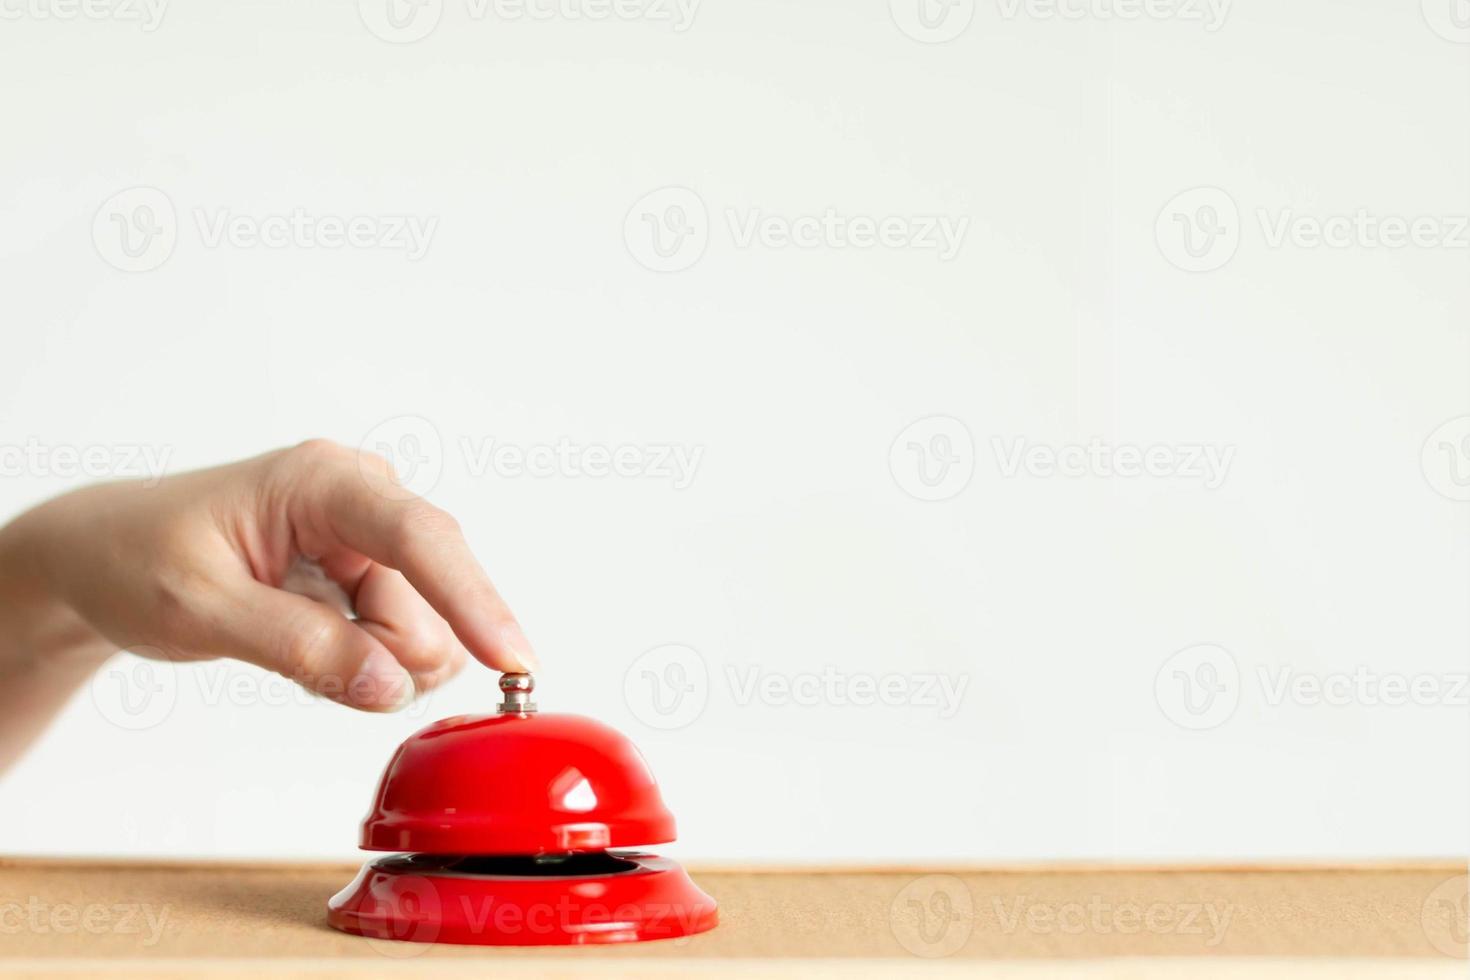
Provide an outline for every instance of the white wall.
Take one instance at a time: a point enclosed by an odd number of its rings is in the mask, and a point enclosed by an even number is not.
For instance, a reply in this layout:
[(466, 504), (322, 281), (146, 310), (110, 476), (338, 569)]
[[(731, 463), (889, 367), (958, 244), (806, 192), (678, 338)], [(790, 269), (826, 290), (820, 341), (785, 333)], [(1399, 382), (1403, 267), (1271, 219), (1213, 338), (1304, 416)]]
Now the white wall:
[[(907, 2), (701, 2), (691, 23), (516, 17), (517, 8), (444, 0), (435, 30), (413, 44), (380, 41), (350, 3), (171, 4), (159, 24), (37, 16), (59, 0), (7, 0), (0, 40), (0, 365), (0, 510), (7, 515), (85, 480), (47, 474), (71, 447), (98, 447), (118, 470), (131, 446), (165, 452), (172, 472), (316, 436), (399, 445), (417, 433), (436, 501), (456, 513), (541, 651), (541, 705), (603, 717), (639, 742), (680, 821), (683, 856), (792, 859), (1446, 855), (1470, 850), (1466, 689), (1470, 588), (1470, 281), (1463, 216), (1470, 213), (1470, 33), (1454, 26), (1452, 1), (1237, 4), (1205, 19), (1041, 16), (1042, 3), (958, 0), (931, 43)], [(245, 667), (213, 664), (149, 678), (124, 660), (76, 699), (34, 752), (0, 783), (5, 852), (349, 856), (376, 777), (397, 741), (435, 717), (491, 708), (495, 676), (473, 669), (405, 716), (371, 717), (297, 698)], [(422, 258), (385, 248), (208, 244), (215, 220), (303, 214), (438, 219)], [(952, 258), (922, 247), (776, 247), (740, 237), (751, 213), (791, 220), (830, 209), (846, 218), (968, 221)], [(667, 476), (509, 475), (475, 455), (485, 444), (635, 447), (650, 468), (661, 445), (701, 454), (688, 487)], [(1162, 477), (1007, 469), (1016, 445), (1059, 452), (1094, 439), (1107, 448), (1161, 446)], [(1300, 237), (1361, 209), (1377, 219), (1428, 218), (1421, 243), (1388, 248), (1371, 228), (1332, 248)], [(921, 703), (855, 705), (844, 686), (803, 705), (744, 687), (824, 673)], [(684, 204), (695, 231), (667, 261), (656, 257), (644, 221)], [(143, 202), (166, 233), (131, 261), (111, 220)], [(1335, 705), (1275, 685), (1357, 672), (1367, 680)], [(922, 695), (938, 676), (964, 687), (952, 714)], [(1214, 478), (1195, 476), (1189, 455), (1220, 453)], [(1411, 681), (1424, 704), (1382, 704)], [(1307, 231), (1279, 242), (1277, 224), (1296, 217)], [(1225, 231), (1206, 248), (1207, 205)]]

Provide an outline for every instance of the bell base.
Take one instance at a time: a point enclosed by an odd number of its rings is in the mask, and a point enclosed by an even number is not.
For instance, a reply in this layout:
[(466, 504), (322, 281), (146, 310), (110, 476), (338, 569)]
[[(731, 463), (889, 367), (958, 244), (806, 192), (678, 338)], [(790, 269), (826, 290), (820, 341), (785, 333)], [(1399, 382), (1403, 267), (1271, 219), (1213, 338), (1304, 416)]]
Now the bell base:
[[(678, 863), (652, 855), (628, 852), (608, 852), (607, 873), (559, 874), (543, 870), (528, 874), (490, 874), (473, 871), (477, 859), (422, 855), (393, 855), (368, 862), (351, 884), (328, 901), (328, 924), (341, 931), (374, 939), (464, 945), (525, 946), (636, 942), (690, 936), (713, 928), (719, 921), (715, 901), (696, 886)], [(484, 858), (480, 866), (496, 866)]]

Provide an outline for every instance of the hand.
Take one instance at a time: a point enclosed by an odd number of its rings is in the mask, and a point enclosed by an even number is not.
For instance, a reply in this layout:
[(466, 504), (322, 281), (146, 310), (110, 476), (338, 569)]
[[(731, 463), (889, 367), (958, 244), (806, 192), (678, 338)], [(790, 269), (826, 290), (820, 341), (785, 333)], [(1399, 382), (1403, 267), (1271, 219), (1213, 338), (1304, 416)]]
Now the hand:
[(453, 675), (470, 655), (499, 671), (534, 670), (535, 658), (517, 622), (475, 559), (452, 517), (397, 485), (388, 461), (324, 441), (313, 441), (249, 460), (148, 483), (137, 481), (97, 485), (51, 500), (0, 530), (0, 713), (36, 714), (17, 691), (26, 679), (37, 698), (72, 688), (114, 650), (149, 648), (172, 660), (229, 656), (273, 670), (333, 700), (367, 710), (393, 710)]

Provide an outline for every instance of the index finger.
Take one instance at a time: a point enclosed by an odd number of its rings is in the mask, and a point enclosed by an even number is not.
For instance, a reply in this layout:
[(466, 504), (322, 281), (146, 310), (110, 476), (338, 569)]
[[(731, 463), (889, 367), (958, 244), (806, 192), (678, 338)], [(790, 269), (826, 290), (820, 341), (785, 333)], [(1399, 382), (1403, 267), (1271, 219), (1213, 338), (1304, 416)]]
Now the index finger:
[(533, 671), (539, 665), (520, 625), (467, 544), (456, 518), (421, 498), (411, 496), (391, 480), (387, 466), (356, 465), (316, 466), (306, 480), (312, 522), (347, 547), (401, 572), (418, 593), (444, 618), (466, 649), (485, 665), (500, 671)]

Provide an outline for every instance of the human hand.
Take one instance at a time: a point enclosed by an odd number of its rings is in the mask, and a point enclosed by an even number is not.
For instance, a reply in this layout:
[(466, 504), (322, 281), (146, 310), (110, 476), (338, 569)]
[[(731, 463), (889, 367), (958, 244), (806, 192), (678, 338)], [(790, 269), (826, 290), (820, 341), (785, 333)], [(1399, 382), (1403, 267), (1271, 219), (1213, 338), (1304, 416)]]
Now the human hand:
[[(28, 678), (49, 691), (59, 665), (82, 677), (116, 649), (152, 650), (169, 659), (192, 660), (228, 656), (277, 672), (333, 700), (366, 710), (394, 710), (455, 674), (469, 654), (496, 671), (533, 670), (535, 657), (514, 617), (471, 552), (454, 518), (398, 486), (388, 461), (320, 439), (248, 460), (151, 482), (133, 481), (90, 486), (41, 505), (0, 530), (0, 677)], [(0, 711), (20, 697), (19, 684), (0, 683)]]

